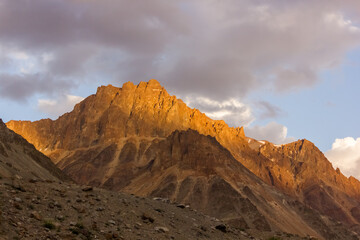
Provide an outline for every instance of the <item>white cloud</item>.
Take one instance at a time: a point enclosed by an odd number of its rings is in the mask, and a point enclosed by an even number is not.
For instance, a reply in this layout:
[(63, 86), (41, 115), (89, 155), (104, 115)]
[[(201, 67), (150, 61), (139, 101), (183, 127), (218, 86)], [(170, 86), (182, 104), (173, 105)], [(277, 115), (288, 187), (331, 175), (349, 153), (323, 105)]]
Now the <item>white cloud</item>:
[(287, 127), (278, 123), (274, 122), (271, 122), (266, 125), (262, 126), (245, 127), (245, 135), (252, 138), (259, 140), (266, 140), (271, 142), (275, 144), (283, 144), (291, 142), (296, 140), (292, 137), (287, 136)]
[(67, 95), (63, 95), (57, 99), (39, 99), (38, 102), (38, 109), (43, 112), (55, 118), (63, 114), (72, 110), (75, 104), (76, 104), (83, 100), (84, 98), (79, 96)]
[(326, 13), (324, 19), (326, 23), (328, 23), (332, 24), (340, 28), (344, 28), (346, 30), (350, 32), (357, 32), (360, 30), (355, 24), (354, 26), (351, 20), (349, 20), (345, 19), (343, 15), (339, 13)]
[[(218, 101), (204, 97), (185, 97), (185, 102), (188, 106), (196, 108), (203, 112), (209, 117), (216, 120), (224, 120), (228, 125), (233, 127), (244, 126), (245, 128), (245, 135), (259, 140), (266, 140), (276, 144), (284, 144), (295, 140), (295, 138), (287, 136), (287, 127), (275, 122), (271, 122), (263, 126), (256, 125), (255, 127), (250, 125), (257, 119), (250, 106), (238, 100), (232, 98), (225, 101)], [(257, 114), (260, 119), (271, 118), (276, 118), (281, 110), (276, 107), (266, 102), (258, 102), (253, 106), (260, 108), (261, 111)]]
[(17, 75), (18, 73), (25, 74), (37, 74), (40, 72), (45, 72), (47, 68), (47, 65), (49, 57), (43, 57), (51, 55), (47, 52), (39, 54), (30, 52), (26, 52), (25, 50), (20, 50), (20, 48), (12, 47), (6, 45), (2, 46), (0, 45), (0, 57), (7, 61), (7, 66), (0, 66), (0, 72), (7, 74)]
[(336, 169), (337, 167), (347, 176), (353, 176), (360, 180), (360, 138), (355, 139), (352, 137), (348, 137), (341, 139), (336, 139), (332, 145), (332, 148), (324, 154), (331, 162)]
[(209, 98), (203, 97), (186, 97), (185, 100), (186, 104), (191, 107), (196, 108), (205, 113), (209, 117), (216, 120), (223, 120), (229, 125), (233, 127), (243, 126), (247, 126), (256, 119), (255, 118), (252, 113), (251, 108), (245, 104), (235, 99), (229, 99), (225, 101), (217, 101)]
[(13, 51), (15, 52), (10, 52), (8, 55), (9, 57), (14, 59), (17, 60), (25, 60), (29, 59), (30, 56), (27, 53), (19, 51)]

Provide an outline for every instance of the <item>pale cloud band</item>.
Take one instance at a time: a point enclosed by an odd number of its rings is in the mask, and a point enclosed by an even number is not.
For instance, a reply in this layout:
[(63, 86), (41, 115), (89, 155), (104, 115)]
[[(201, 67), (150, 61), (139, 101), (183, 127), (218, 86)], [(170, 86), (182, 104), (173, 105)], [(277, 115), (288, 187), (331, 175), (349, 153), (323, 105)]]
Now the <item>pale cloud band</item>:
[(249, 127), (245, 128), (245, 132), (246, 136), (251, 137), (257, 140), (266, 140), (271, 142), (275, 144), (285, 144), (291, 142), (295, 140), (295, 138), (287, 136), (287, 131), (288, 131), (287, 127), (281, 124), (275, 122), (271, 122), (263, 126), (261, 126), (255, 125), (257, 126)]
[(53, 118), (56, 118), (61, 115), (67, 112), (69, 112), (73, 109), (74, 105), (78, 103), (84, 99), (83, 97), (70, 95), (61, 95), (59, 98), (55, 99), (39, 99), (38, 102), (38, 106), (37, 106), (39, 110), (47, 114)]
[(255, 119), (252, 113), (251, 107), (235, 99), (230, 99), (223, 101), (217, 101), (209, 98), (203, 97), (195, 97), (187, 96), (184, 100), (186, 104), (191, 107), (199, 109), (203, 112), (209, 117), (216, 120), (223, 120), (229, 125), (233, 127), (243, 126), (247, 126), (251, 124)]

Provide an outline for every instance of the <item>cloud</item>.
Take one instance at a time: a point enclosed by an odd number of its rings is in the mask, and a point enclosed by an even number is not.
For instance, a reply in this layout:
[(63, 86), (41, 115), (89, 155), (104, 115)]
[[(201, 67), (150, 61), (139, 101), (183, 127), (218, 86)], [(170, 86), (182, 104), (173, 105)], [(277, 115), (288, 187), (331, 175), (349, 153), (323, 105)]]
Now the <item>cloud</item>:
[(266, 101), (259, 101), (254, 104), (256, 109), (260, 112), (259, 114), (259, 118), (262, 119), (271, 119), (276, 118), (284, 114), (282, 110), (278, 107)]
[(39, 99), (38, 102), (38, 109), (54, 118), (56, 118), (61, 115), (67, 112), (69, 112), (73, 109), (74, 105), (78, 103), (84, 99), (83, 97), (70, 95), (63, 95), (56, 99)]
[(63, 81), (59, 81), (55, 79), (51, 76), (39, 74), (26, 74), (16, 75), (0, 74), (0, 97), (9, 99), (20, 102), (25, 101), (31, 96), (37, 93), (48, 93), (48, 94), (62, 91), (65, 89), (69, 88), (70, 83)]
[[(260, 88), (281, 92), (285, 92), (312, 86), (318, 82), (320, 72), (340, 65), (348, 51), (360, 46), (360, 32), (358, 26), (360, 19), (360, 2), (351, 0), (344, 2), (330, 0), (325, 2), (321, 0), (307, 1), (254, 1), (242, 0), (218, 1), (214, 0), (198, 1), (183, 0), (179, 1), (156, 0), (152, 1), (70, 0), (66, 1), (54, 0), (2, 0), (0, 6), (0, 46), (7, 48), (15, 48), (17, 52), (26, 54), (12, 57), (12, 64), (5, 73), (14, 77), (20, 73), (49, 76), (50, 84), (56, 85), (58, 81), (70, 83), (69, 88), (75, 87), (86, 81), (103, 81), (98, 84), (117, 83), (128, 81), (139, 82), (155, 77), (177, 94), (192, 94), (221, 101), (231, 98), (239, 99)], [(35, 58), (37, 63), (33, 67), (13, 68), (21, 63), (31, 63)], [(35, 89), (28, 94), (45, 93), (41, 88)], [(51, 56), (50, 60), (42, 61), (43, 56)], [(5, 61), (1, 55), (0, 62)], [(47, 88), (50, 94), (52, 88)]]
[(264, 126), (257, 126), (249, 127), (245, 128), (245, 135), (252, 138), (259, 140), (266, 140), (276, 144), (285, 144), (291, 142), (295, 140), (293, 137), (288, 137), (287, 134), (287, 127), (278, 123), (274, 122), (271, 122)]
[(225, 101), (218, 101), (203, 97), (190, 97), (188, 96), (185, 100), (186, 104), (191, 107), (199, 109), (203, 112), (209, 117), (216, 120), (223, 120), (229, 125), (233, 127), (243, 126), (247, 126), (256, 119), (255, 118), (252, 113), (251, 108), (245, 104), (235, 99), (229, 99)]
[(213, 99), (202, 97), (195, 97), (187, 96), (184, 100), (188, 106), (199, 109), (209, 117), (218, 120), (224, 120), (231, 127), (245, 126), (245, 135), (259, 140), (266, 140), (278, 144), (283, 144), (291, 142), (296, 138), (287, 136), (287, 127), (275, 122), (271, 122), (263, 126), (256, 125), (252, 127), (252, 123), (258, 118), (262, 119), (275, 118), (284, 113), (276, 106), (264, 101), (255, 102), (254, 106), (258, 112), (254, 112), (250, 105), (244, 103), (232, 98), (224, 101), (218, 101)]
[(332, 145), (332, 148), (325, 153), (325, 155), (332, 163), (335, 168), (339, 168), (343, 173), (344, 175), (348, 176), (353, 176), (360, 180), (360, 138), (355, 139), (351, 137), (347, 137), (342, 139), (336, 139)]

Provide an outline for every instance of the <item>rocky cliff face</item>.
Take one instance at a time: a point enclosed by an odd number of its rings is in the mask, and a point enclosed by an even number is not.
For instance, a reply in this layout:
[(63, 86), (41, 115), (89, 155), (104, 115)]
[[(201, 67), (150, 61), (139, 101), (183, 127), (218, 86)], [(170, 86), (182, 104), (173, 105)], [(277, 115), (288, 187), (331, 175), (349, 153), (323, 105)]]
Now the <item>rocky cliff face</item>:
[(34, 146), (29, 143), (21, 136), (8, 129), (0, 118), (0, 178), (23, 179), (31, 179), (54, 180), (71, 180), (61, 170), (56, 167), (50, 159), (43, 154), (36, 150)]
[(320, 150), (312, 143), (307, 140), (300, 140), (292, 143), (280, 146), (275, 146), (269, 143), (262, 145), (258, 151), (264, 156), (273, 162), (267, 166), (269, 176), (271, 176), (271, 184), (288, 191), (294, 195), (299, 197), (306, 204), (326, 215), (330, 216), (339, 221), (351, 224), (358, 223), (359, 219), (357, 213), (359, 210), (360, 188), (359, 181), (353, 178), (347, 178), (341, 173), (339, 169), (335, 170)]
[[(198, 110), (187, 107), (181, 100), (169, 95), (163, 87), (155, 80), (138, 84), (125, 83), (121, 89), (111, 86), (99, 87), (96, 94), (90, 96), (76, 106), (72, 112), (65, 114), (55, 121), (47, 119), (34, 122), (22, 121), (10, 121), (7, 126), (23, 136), (39, 150), (49, 157), (62, 169), (78, 182), (145, 195), (165, 195), (173, 199), (190, 202), (206, 209), (206, 203), (202, 202), (195, 203), (197, 199), (208, 199), (208, 192), (215, 183), (215, 188), (225, 189), (229, 186), (237, 193), (242, 194), (242, 189), (246, 186), (236, 187), (237, 182), (249, 182), (248, 188), (252, 190), (259, 184), (254, 177), (245, 178), (240, 176), (249, 176), (250, 172), (241, 170), (241, 175), (234, 164), (219, 161), (226, 158), (218, 154), (219, 149), (229, 150), (227, 159), (235, 159), (266, 183), (304, 204), (346, 224), (353, 225), (359, 224), (359, 183), (356, 179), (344, 177), (339, 171), (335, 171), (321, 152), (309, 141), (303, 140), (285, 145), (279, 146), (245, 137), (243, 128), (229, 128), (224, 121), (212, 120)], [(214, 152), (214, 147), (191, 133), (187, 133), (189, 146), (185, 152), (176, 140), (185, 133), (175, 132), (188, 129), (196, 130), (199, 134), (214, 137), (220, 144)], [(253, 200), (252, 204), (258, 208), (259, 213), (267, 217), (270, 226), (278, 226), (271, 221), (278, 222), (270, 217), (265, 207)], [(258, 189), (259, 194), (273, 196), (271, 188)], [(187, 189), (190, 185), (189, 196), (182, 196), (181, 189)], [(147, 184), (156, 182), (154, 189)], [(281, 200), (274, 202), (281, 205)]]

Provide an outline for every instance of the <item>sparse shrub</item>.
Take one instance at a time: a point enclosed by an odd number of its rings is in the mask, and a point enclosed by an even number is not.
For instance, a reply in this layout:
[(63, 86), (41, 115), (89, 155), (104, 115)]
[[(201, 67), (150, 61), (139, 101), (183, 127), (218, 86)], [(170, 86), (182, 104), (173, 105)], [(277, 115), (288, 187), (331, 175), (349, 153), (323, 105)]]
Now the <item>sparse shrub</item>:
[(84, 229), (84, 227), (82, 223), (76, 223), (75, 227), (79, 228), (80, 229)]
[(50, 229), (51, 230), (55, 229), (55, 226), (51, 221), (47, 220), (49, 221), (45, 221), (43, 225), (44, 227)]
[(274, 236), (272, 237), (271, 237), (267, 240), (282, 240), (282, 238)]
[(69, 229), (73, 234), (78, 235), (79, 234), (79, 230), (76, 228), (71, 228)]

